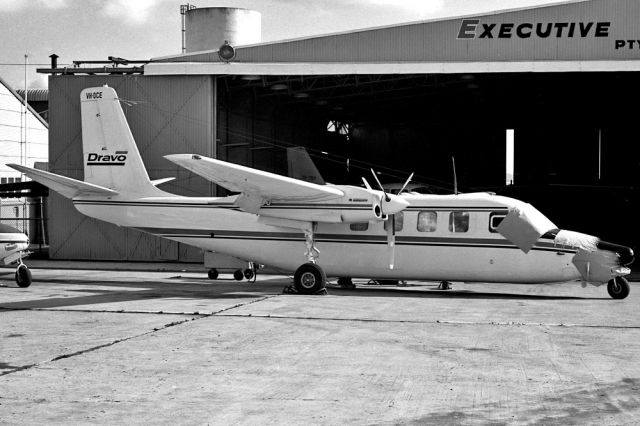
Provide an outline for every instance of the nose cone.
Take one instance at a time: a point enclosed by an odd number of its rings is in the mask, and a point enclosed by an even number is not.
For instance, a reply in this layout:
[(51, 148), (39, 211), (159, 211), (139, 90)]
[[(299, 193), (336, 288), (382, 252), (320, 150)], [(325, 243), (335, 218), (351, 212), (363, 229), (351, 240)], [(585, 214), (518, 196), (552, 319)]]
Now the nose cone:
[(632, 249), (628, 247), (607, 242), (603, 241), (598, 241), (597, 247), (602, 250), (606, 250), (611, 251), (617, 253), (619, 257), (620, 265), (625, 266), (630, 265), (634, 260), (634, 253)]
[(403, 197), (396, 195), (391, 194), (387, 194), (389, 198), (389, 201), (386, 201), (383, 196), (382, 207), (385, 214), (395, 214), (405, 209), (409, 206), (409, 202), (404, 199)]

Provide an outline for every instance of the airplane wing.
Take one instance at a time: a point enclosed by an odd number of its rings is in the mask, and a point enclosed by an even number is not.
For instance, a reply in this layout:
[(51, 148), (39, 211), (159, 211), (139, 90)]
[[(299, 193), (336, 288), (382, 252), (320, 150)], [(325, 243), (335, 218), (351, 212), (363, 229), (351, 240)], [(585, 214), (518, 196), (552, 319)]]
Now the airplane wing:
[[(263, 202), (276, 200), (317, 202), (338, 199), (344, 195), (343, 191), (335, 187), (320, 185), (259, 170), (219, 160), (191, 154), (173, 154), (165, 156), (169, 160), (231, 191), (242, 193), (241, 199), (253, 199), (255, 203), (253, 207)], [(240, 202), (241, 208), (253, 212), (254, 208), (244, 208)]]
[(74, 179), (48, 172), (14, 164), (7, 164), (8, 166), (25, 174), (33, 180), (42, 184), (52, 189), (67, 198), (71, 199), (78, 196), (96, 195), (107, 196), (117, 195), (117, 192), (107, 188)]

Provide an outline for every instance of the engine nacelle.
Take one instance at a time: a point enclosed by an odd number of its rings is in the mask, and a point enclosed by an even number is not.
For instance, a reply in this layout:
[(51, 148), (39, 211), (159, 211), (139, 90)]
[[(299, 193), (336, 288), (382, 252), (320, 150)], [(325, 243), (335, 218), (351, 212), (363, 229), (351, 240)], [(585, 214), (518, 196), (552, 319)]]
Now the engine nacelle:
[(389, 194), (389, 201), (384, 200), (383, 192), (350, 186), (335, 186), (344, 192), (344, 196), (337, 200), (314, 202), (271, 202), (260, 207), (258, 214), (262, 216), (310, 222), (339, 223), (356, 223), (383, 220), (385, 215), (397, 213), (408, 206), (408, 202), (396, 195)]

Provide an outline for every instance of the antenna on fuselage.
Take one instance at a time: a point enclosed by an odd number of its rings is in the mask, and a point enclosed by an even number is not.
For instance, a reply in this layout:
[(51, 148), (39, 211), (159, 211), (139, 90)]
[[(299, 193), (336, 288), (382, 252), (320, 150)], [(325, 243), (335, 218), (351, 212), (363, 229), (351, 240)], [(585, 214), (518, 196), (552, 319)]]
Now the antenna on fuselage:
[(452, 158), (453, 173), (454, 183), (454, 194), (458, 196), (457, 179), (455, 164), (455, 159), (453, 155)]

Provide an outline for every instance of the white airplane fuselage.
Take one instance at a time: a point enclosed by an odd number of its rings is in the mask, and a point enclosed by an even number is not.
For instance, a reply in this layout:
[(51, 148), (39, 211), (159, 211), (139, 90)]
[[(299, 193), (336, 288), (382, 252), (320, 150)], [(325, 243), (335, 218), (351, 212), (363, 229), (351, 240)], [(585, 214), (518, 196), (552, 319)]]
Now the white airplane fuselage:
[[(389, 269), (387, 235), (383, 221), (370, 221), (366, 230), (353, 230), (350, 224), (318, 223), (315, 232), (315, 244), (320, 253), (317, 262), (329, 276), (342, 276), (366, 278), (526, 283), (550, 283), (581, 279), (581, 274), (572, 261), (577, 249), (555, 245), (552, 239), (541, 238), (529, 253), (524, 253), (495, 230), (490, 229), (491, 215), (506, 215), (512, 199), (483, 193), (456, 195), (406, 195), (409, 206), (403, 212), (403, 226), (395, 234), (395, 266)], [(136, 199), (113, 198), (74, 199), (74, 205), (83, 214), (122, 226), (130, 227), (193, 246), (268, 265), (291, 273), (306, 261), (304, 232), (291, 228), (266, 225), (258, 221), (258, 215), (240, 211), (234, 203), (236, 197), (212, 198), (196, 198), (170, 196)], [(468, 227), (454, 229), (451, 216), (455, 211), (457, 215), (468, 215)], [(418, 229), (418, 216), (429, 215), (429, 224)], [(269, 205), (262, 211), (268, 215)], [(323, 207), (308, 205), (315, 209)]]
[(0, 264), (9, 264), (14, 262), (21, 258), (21, 253), (27, 249), (29, 245), (29, 241), (27, 236), (17, 229), (6, 226), (0, 225)]

